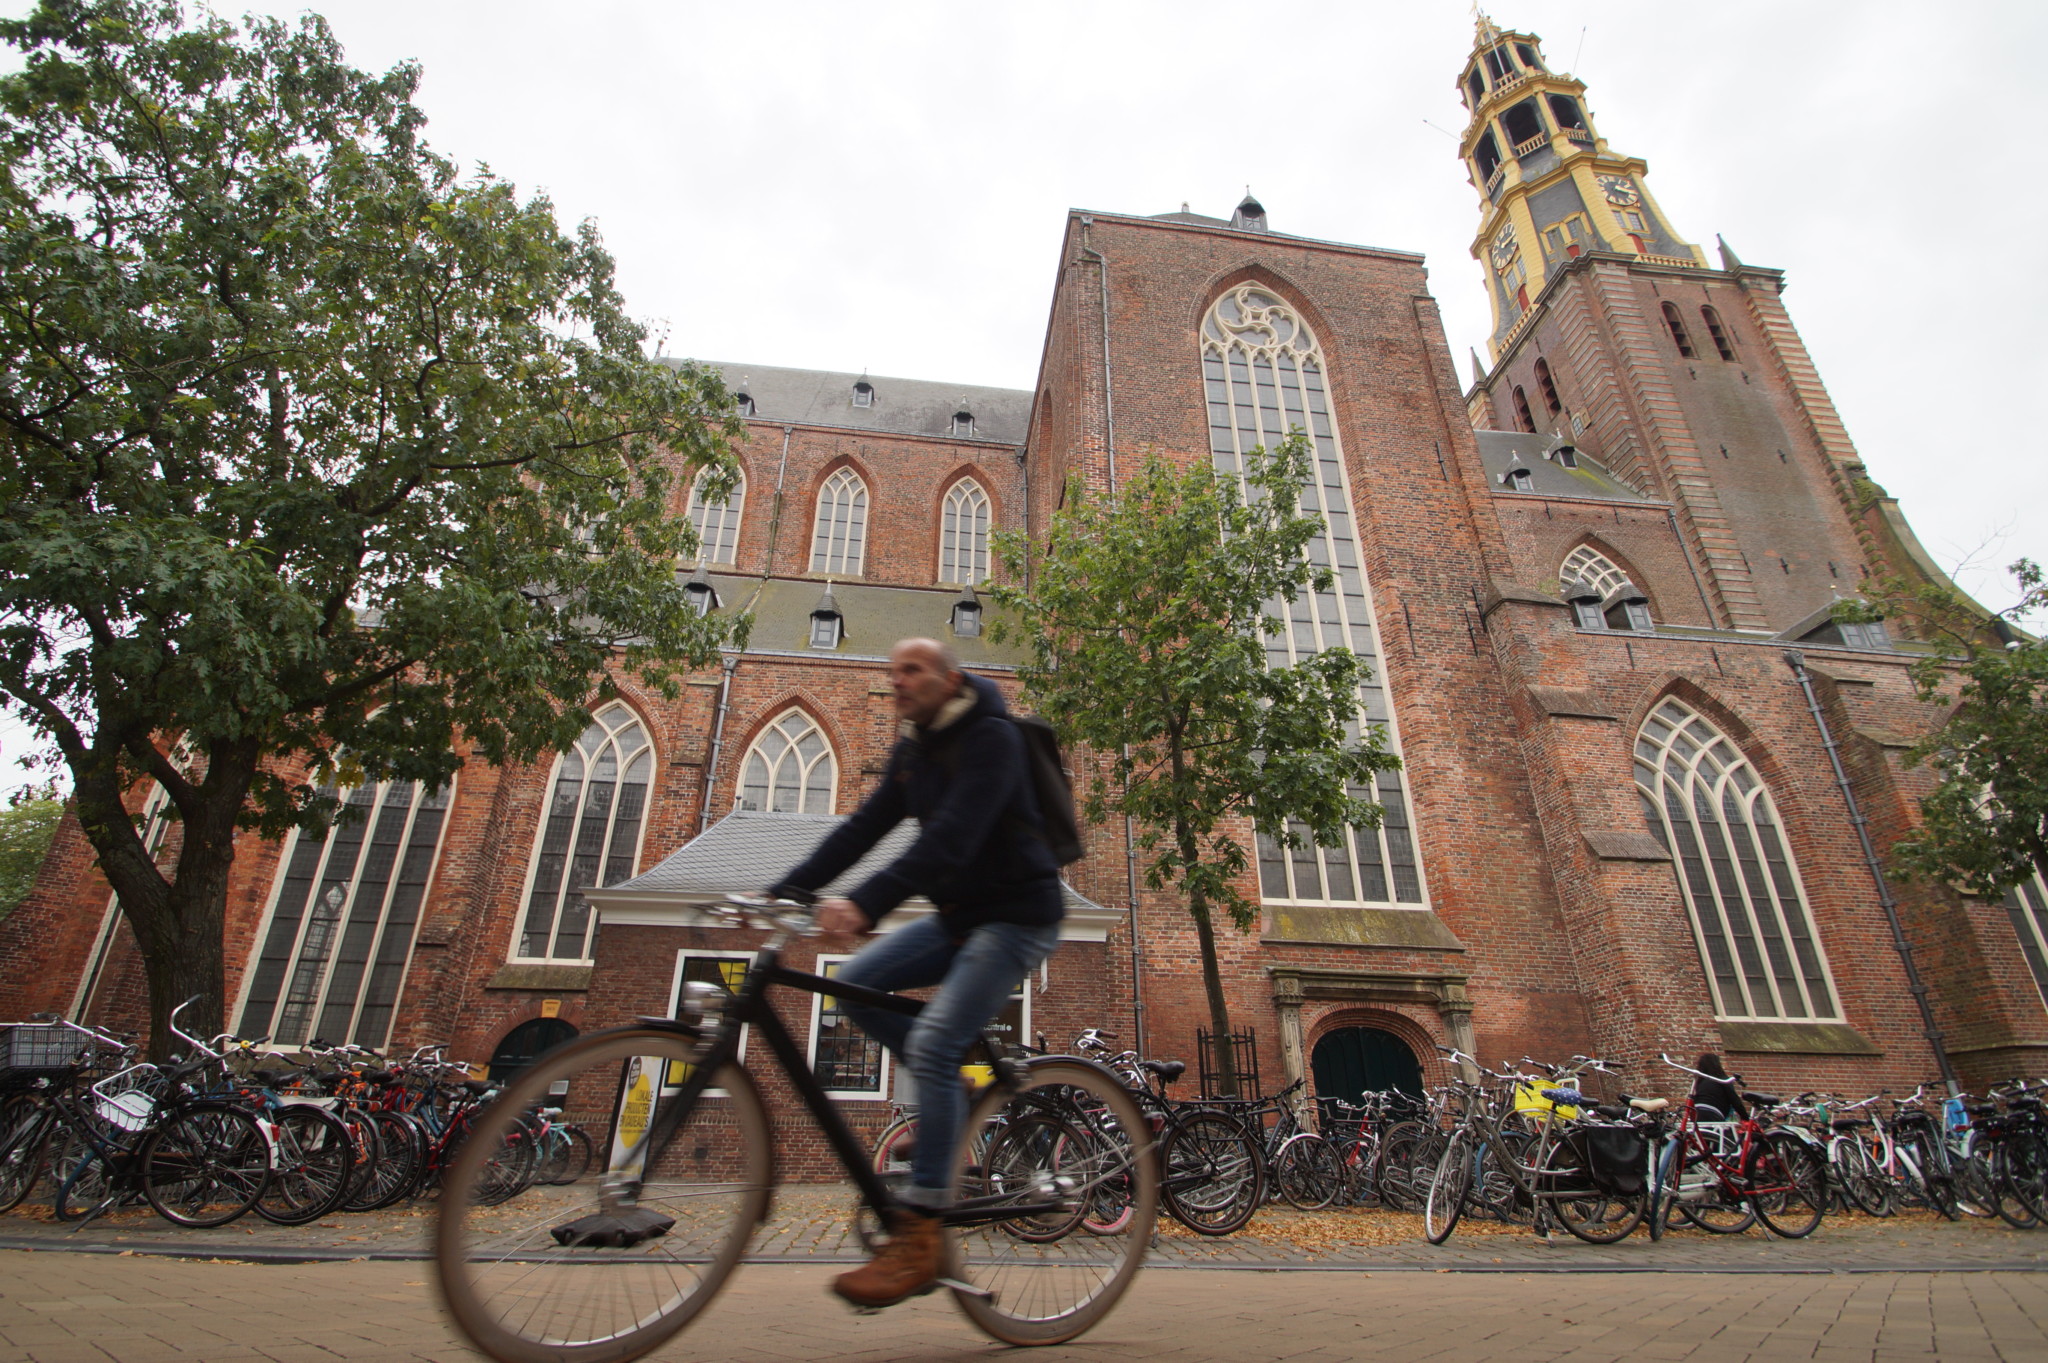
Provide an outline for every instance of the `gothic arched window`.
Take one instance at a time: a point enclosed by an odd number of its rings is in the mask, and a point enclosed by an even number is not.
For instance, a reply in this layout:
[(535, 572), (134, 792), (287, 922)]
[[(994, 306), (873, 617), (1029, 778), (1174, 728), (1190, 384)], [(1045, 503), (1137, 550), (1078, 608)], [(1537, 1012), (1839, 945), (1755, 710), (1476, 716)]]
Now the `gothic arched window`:
[(281, 863), (270, 919), (252, 968), (236, 1031), (248, 1036), (270, 1035), (277, 1043), (299, 1045), (315, 1036), (374, 1048), (386, 1045), (451, 796), (450, 787), (426, 793), (416, 782), (391, 782), (360, 787), (346, 796), (342, 815), (324, 836), (299, 832)]
[(2008, 890), (2004, 902), (2026, 961), (2044, 1001), (2048, 1003), (2048, 883), (2038, 874)]
[(830, 744), (815, 720), (802, 709), (792, 707), (769, 724), (753, 742), (742, 761), (738, 805), (740, 809), (781, 813), (834, 814), (838, 766)]
[(1591, 545), (1583, 544), (1566, 556), (1559, 570), (1559, 580), (1564, 583), (1581, 582), (1595, 589), (1604, 600), (1618, 591), (1634, 585), (1626, 572)]
[(537, 839), (531, 885), (515, 958), (534, 960), (588, 960), (594, 955), (594, 934), (583, 890), (616, 883), (635, 875), (654, 756), (645, 727), (631, 708), (615, 702), (600, 709), (572, 748), (559, 759), (548, 809)]
[(955, 483), (947, 492), (942, 509), (939, 582), (950, 584), (977, 584), (989, 576), (990, 501), (982, 488), (973, 478), (965, 478)]
[(1540, 357), (1535, 361), (1534, 372), (1545, 406), (1551, 415), (1560, 414), (1562, 405), (1551, 372), (1546, 360)]
[(736, 545), (745, 499), (745, 480), (742, 472), (728, 496), (719, 501), (705, 501), (705, 487), (711, 475), (708, 471), (700, 475), (693, 486), (688, 511), (689, 519), (698, 536), (700, 561), (709, 564), (731, 564), (735, 562)]
[(1677, 308), (1671, 302), (1665, 302), (1662, 306), (1662, 313), (1671, 337), (1681, 356), (1687, 358), (1693, 358), (1695, 353)]
[(1536, 432), (1537, 428), (1527, 401), (1524, 389), (1517, 385), (1512, 391), (1512, 402), (1518, 430), (1532, 434)]
[[(1362, 568), (1342, 450), (1326, 390), (1323, 356), (1312, 332), (1293, 308), (1256, 285), (1241, 285), (1219, 297), (1204, 321), (1200, 340), (1212, 452), (1219, 473), (1242, 476), (1244, 454), (1257, 447), (1276, 448), (1293, 429), (1308, 435), (1314, 450), (1314, 470), (1302, 493), (1302, 510), (1320, 515), (1324, 527), (1304, 551), (1315, 563), (1329, 565), (1336, 576), (1332, 591), (1270, 604), (1269, 613), (1287, 623), (1264, 641), (1270, 665), (1284, 668), (1331, 647), (1347, 646), (1373, 667), (1372, 676), (1361, 689), (1359, 723), (1382, 726), (1390, 750), (1399, 751), (1375, 636), (1369, 588)], [(1408, 799), (1401, 772), (1381, 772), (1375, 790), (1353, 788), (1354, 796), (1376, 799), (1386, 812), (1380, 829), (1353, 828), (1340, 848), (1320, 848), (1297, 826), (1308, 845), (1292, 850), (1267, 837), (1258, 839), (1261, 896), (1267, 902), (1422, 905), (1424, 893), (1411, 830)]]
[(858, 577), (862, 572), (868, 507), (868, 491), (860, 477), (849, 468), (840, 468), (828, 478), (818, 494), (810, 572)]
[(1702, 319), (1721, 359), (1725, 361), (1734, 361), (1737, 357), (1727, 331), (1722, 322), (1717, 311), (1711, 306), (1703, 305), (1701, 309)]
[(1829, 971), (1775, 805), (1765, 785), (1741, 751), (1704, 716), (1676, 699), (1666, 699), (1646, 718), (1635, 745), (1635, 777), (1649, 827), (1671, 854), (1714, 997), (1717, 1017), (1734, 1020), (1840, 1020)]

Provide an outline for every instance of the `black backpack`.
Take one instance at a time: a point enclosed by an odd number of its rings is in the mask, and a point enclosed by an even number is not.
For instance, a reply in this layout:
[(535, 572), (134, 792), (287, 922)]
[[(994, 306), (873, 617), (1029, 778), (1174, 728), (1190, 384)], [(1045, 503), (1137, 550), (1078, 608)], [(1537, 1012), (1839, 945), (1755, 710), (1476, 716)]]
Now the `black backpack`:
[(1016, 726), (1024, 740), (1026, 767), (1041, 814), (1042, 836), (1057, 864), (1064, 866), (1082, 858), (1086, 850), (1078, 821), (1071, 776), (1051, 722), (1037, 715), (1011, 715), (1008, 720)]
[[(1086, 853), (1079, 824), (1071, 777), (1052, 724), (1041, 716), (1013, 714), (1001, 717), (1015, 727), (1022, 737), (1027, 774), (1041, 814), (1041, 828), (1033, 831), (1043, 840), (1057, 865), (1064, 866), (1078, 860)], [(950, 772), (958, 758), (953, 746), (943, 748), (943, 761)]]

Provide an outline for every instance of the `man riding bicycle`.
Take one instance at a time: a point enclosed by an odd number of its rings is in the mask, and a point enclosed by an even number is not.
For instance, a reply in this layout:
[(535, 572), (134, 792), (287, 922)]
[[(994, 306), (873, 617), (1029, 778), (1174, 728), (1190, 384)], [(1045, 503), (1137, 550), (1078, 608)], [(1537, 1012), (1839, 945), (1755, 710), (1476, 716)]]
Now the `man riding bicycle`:
[(954, 1161), (968, 1102), (959, 1068), (969, 1047), (1023, 981), (1056, 947), (1063, 907), (1056, 861), (1046, 842), (1020, 735), (995, 684), (964, 672), (951, 648), (933, 639), (913, 637), (894, 646), (888, 669), (900, 733), (878, 785), (856, 811), (770, 893), (805, 899), (855, 864), (906, 816), (919, 820), (920, 834), (901, 856), (843, 897), (818, 901), (817, 924), (827, 935), (865, 935), (905, 899), (922, 895), (939, 909), (867, 944), (837, 972), (839, 980), (889, 992), (937, 985), (936, 993), (916, 1018), (842, 1003), (845, 1014), (894, 1053), (915, 1079), (920, 1112), (910, 1182), (887, 1243), (868, 1265), (837, 1277), (833, 1290), (857, 1307), (882, 1307), (933, 1289), (940, 1271), (940, 1212), (954, 1201)]

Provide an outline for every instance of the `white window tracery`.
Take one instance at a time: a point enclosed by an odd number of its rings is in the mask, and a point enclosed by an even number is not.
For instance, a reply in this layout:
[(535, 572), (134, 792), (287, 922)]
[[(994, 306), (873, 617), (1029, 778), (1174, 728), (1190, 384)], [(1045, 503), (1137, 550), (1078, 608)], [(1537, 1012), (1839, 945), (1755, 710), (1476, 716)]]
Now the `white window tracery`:
[(583, 891), (624, 880), (636, 873), (654, 756), (647, 730), (628, 706), (615, 702), (600, 709), (574, 745), (559, 758), (547, 810), (537, 837), (525, 913), (514, 959), (588, 961), (594, 954), (594, 927)]
[(810, 570), (814, 573), (859, 576), (863, 570), (869, 491), (858, 475), (849, 468), (840, 468), (827, 479), (818, 495)]
[[(1314, 473), (1302, 493), (1302, 508), (1321, 514), (1325, 528), (1305, 549), (1313, 561), (1333, 569), (1333, 589), (1268, 607), (1285, 626), (1265, 641), (1270, 665), (1283, 668), (1330, 647), (1348, 646), (1372, 667), (1372, 676), (1360, 689), (1360, 722), (1382, 726), (1390, 750), (1399, 751), (1377, 646), (1370, 595), (1358, 547), (1341, 445), (1330, 408), (1320, 347), (1308, 326), (1291, 307), (1258, 285), (1242, 285), (1219, 297), (1204, 320), (1200, 339), (1212, 453), (1218, 472), (1242, 476), (1245, 454), (1256, 447), (1276, 448), (1294, 428), (1306, 432), (1314, 447)], [(1354, 788), (1353, 795), (1377, 800), (1386, 811), (1380, 829), (1351, 828), (1341, 848), (1318, 848), (1305, 827), (1296, 827), (1308, 845), (1292, 850), (1267, 837), (1258, 839), (1261, 897), (1267, 902), (1420, 906), (1425, 899), (1402, 772), (1380, 772), (1376, 790)]]
[(1774, 801), (1759, 775), (1733, 742), (1701, 714), (1676, 699), (1666, 699), (1646, 718), (1635, 744), (1635, 777), (1650, 828), (1671, 854), (1713, 995), (1717, 1017), (1732, 1020), (1839, 1021), (1840, 1014), (1828, 967)]
[(1610, 598), (1617, 591), (1634, 585), (1626, 572), (1591, 545), (1579, 546), (1566, 556), (1559, 570), (1559, 578), (1561, 583), (1582, 582), (1593, 588), (1603, 600)]
[(838, 767), (830, 743), (813, 718), (800, 708), (792, 707), (773, 720), (753, 742), (742, 762), (738, 807), (747, 810), (783, 813), (834, 814)]
[(972, 478), (964, 478), (947, 491), (942, 510), (940, 567), (939, 581), (944, 584), (979, 584), (989, 576), (990, 500), (980, 484)]
[(711, 475), (708, 471), (700, 475), (693, 486), (688, 511), (689, 519), (698, 536), (698, 560), (708, 564), (731, 564), (735, 562), (737, 540), (744, 507), (746, 487), (744, 473), (739, 475), (729, 495), (720, 501), (707, 501), (705, 497), (706, 484)]
[(361, 787), (346, 796), (346, 812), (323, 837), (298, 833), (280, 869), (270, 919), (251, 969), (237, 1028), (245, 1036), (269, 1035), (282, 1044), (298, 1045), (316, 1037), (375, 1048), (386, 1045), (452, 794), (450, 787), (426, 793), (416, 782), (392, 782)]

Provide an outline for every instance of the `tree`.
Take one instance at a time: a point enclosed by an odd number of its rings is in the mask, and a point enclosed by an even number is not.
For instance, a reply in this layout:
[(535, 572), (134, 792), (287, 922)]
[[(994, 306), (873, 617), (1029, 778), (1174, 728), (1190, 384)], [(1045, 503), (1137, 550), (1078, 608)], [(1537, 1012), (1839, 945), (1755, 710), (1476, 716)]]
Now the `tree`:
[(1003, 558), (1016, 585), (996, 586), (991, 595), (1016, 615), (996, 628), (1028, 640), (1033, 660), (1021, 672), (1027, 701), (1060, 718), (1065, 737), (1103, 756), (1084, 792), (1084, 812), (1094, 823), (1125, 814), (1136, 824), (1147, 886), (1178, 890), (1195, 925), (1219, 1070), (1226, 1092), (1237, 1091), (1228, 1009), (1216, 955), (1214, 913), (1221, 909), (1242, 932), (1255, 924), (1258, 905), (1238, 888), (1250, 865), (1242, 824), (1291, 848), (1303, 845), (1302, 826), (1322, 845), (1337, 845), (1347, 826), (1377, 827), (1382, 810), (1368, 798), (1375, 772), (1398, 767), (1377, 726), (1360, 727), (1359, 691), (1369, 669), (1349, 649), (1330, 649), (1290, 666), (1270, 666), (1263, 637), (1280, 633), (1279, 602), (1331, 588), (1331, 572), (1304, 552), (1324, 527), (1320, 516), (1301, 510), (1301, 489), (1312, 468), (1309, 442), (1298, 434), (1274, 450), (1247, 455), (1243, 484), (1201, 466), (1184, 469), (1150, 459), (1112, 499), (1073, 486), (1039, 556), (1016, 536), (1002, 539)]
[(1930, 764), (1940, 781), (1921, 803), (1923, 825), (1891, 848), (1892, 863), (1906, 876), (1950, 882), (1970, 894), (1995, 899), (2033, 875), (2048, 877), (2048, 642), (2024, 636), (2010, 623), (2048, 610), (2048, 586), (2041, 567), (2023, 558), (2010, 568), (2022, 595), (2016, 606), (1989, 616), (1947, 583), (1889, 578), (1868, 593), (1876, 604), (1859, 603), (1837, 608), (1843, 618), (1903, 617), (1938, 650), (1914, 662), (1911, 674), (1920, 700), (1952, 707), (1945, 721), (1921, 738), (1907, 754), (1908, 765)]
[(15, 793), (6, 809), (0, 811), (0, 920), (12, 912), (30, 890), (56, 832), (65, 805), (53, 786), (46, 783), (42, 788), (26, 788)]
[[(716, 376), (647, 359), (594, 227), (563, 235), (550, 206), (481, 171), (470, 177), (422, 144), (412, 65), (376, 77), (351, 69), (322, 19), (187, 22), (165, 0), (48, 0), (0, 30), (26, 64), (0, 83), (0, 696), (32, 722), (72, 776), (77, 814), (146, 959), (155, 1045), (164, 1046), (166, 1011), (190, 993), (205, 999), (191, 1026), (220, 1027), (225, 896), (237, 829), (318, 831), (341, 810), (334, 790), (391, 778), (441, 784), (458, 768), (457, 735), (489, 762), (529, 759), (574, 740), (614, 661), (673, 695), (681, 671), (714, 658), (721, 626), (694, 614), (673, 568), (693, 540), (670, 500), (681, 476), (733, 466), (726, 441), (741, 429)], [(174, 867), (158, 872), (123, 801), (138, 780), (160, 784), (185, 831)]]

